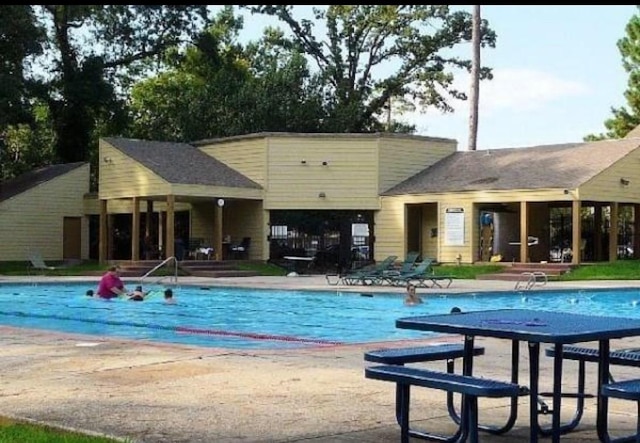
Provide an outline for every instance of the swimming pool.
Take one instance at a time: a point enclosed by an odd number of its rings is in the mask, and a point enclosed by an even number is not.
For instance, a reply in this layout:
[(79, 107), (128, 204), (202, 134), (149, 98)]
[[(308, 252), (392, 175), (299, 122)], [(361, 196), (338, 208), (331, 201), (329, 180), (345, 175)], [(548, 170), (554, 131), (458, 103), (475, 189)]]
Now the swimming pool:
[(107, 300), (85, 297), (85, 292), (92, 284), (12, 284), (0, 284), (0, 324), (4, 325), (94, 335), (202, 346), (250, 349), (292, 348), (422, 338), (433, 334), (395, 328), (395, 320), (400, 317), (449, 312), (454, 305), (465, 311), (496, 308), (525, 308), (587, 313), (592, 315), (640, 317), (640, 289), (617, 289), (477, 293), (454, 294), (448, 293), (423, 295), (425, 304), (408, 307), (403, 305), (401, 294), (374, 294), (333, 291), (295, 291), (217, 287), (206, 288), (183, 286), (175, 289), (177, 305), (167, 305), (163, 303), (162, 287), (150, 287), (152, 295), (145, 302), (133, 302), (121, 299)]

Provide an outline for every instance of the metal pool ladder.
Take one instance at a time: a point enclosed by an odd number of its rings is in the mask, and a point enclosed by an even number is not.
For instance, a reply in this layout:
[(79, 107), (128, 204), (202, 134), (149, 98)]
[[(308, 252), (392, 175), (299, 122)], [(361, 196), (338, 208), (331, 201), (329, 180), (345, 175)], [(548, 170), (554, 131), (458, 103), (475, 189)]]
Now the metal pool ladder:
[(172, 261), (174, 262), (174, 272), (173, 276), (161, 276), (152, 283), (156, 284), (167, 278), (172, 278), (173, 283), (177, 285), (178, 279), (178, 261), (176, 257), (173, 256), (166, 259), (162, 262), (149, 271), (141, 277), (139, 284), (142, 285), (146, 278), (150, 277), (155, 271), (161, 268), (166, 265)]
[(548, 278), (545, 272), (541, 271), (534, 271), (532, 272), (522, 272), (520, 279), (516, 283), (514, 289), (515, 290), (521, 289), (528, 290), (532, 289), (536, 284), (544, 285), (548, 282)]

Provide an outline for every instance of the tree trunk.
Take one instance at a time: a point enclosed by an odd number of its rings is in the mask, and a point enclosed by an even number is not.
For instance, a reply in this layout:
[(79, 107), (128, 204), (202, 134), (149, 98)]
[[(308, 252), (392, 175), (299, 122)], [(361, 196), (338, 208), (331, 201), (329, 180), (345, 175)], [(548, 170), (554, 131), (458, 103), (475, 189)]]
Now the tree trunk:
[(480, 64), (480, 42), (481, 38), (480, 34), (481, 22), (480, 5), (474, 5), (472, 24), (472, 40), (473, 54), (471, 70), (470, 106), (469, 135), (468, 146), (468, 150), (476, 150), (478, 127), (479, 90)]

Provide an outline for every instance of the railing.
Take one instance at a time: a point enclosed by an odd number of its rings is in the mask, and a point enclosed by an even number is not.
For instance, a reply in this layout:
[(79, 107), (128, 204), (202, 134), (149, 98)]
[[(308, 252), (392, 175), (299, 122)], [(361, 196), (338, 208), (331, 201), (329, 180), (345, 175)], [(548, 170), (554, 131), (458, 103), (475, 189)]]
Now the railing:
[[(533, 272), (523, 272), (520, 279), (516, 283), (514, 290), (522, 289), (526, 290), (530, 290), (537, 284), (546, 285), (548, 278), (545, 272), (539, 271), (535, 271)], [(527, 277), (526, 283), (524, 280), (523, 282), (523, 277)], [(521, 283), (523, 285), (521, 288)]]
[(142, 276), (139, 284), (142, 285), (146, 278), (150, 277), (155, 271), (165, 266), (172, 261), (174, 262), (174, 276), (162, 276), (152, 283), (156, 284), (168, 277), (173, 277), (174, 284), (177, 284), (178, 280), (178, 261), (176, 257), (173, 256), (166, 259)]

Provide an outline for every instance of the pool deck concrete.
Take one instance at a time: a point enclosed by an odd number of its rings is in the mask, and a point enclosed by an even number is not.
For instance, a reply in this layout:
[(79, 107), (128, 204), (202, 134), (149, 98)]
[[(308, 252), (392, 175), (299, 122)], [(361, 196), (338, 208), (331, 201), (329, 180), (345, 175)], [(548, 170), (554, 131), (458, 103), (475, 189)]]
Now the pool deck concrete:
[[(152, 443), (167, 442), (308, 442), (321, 443), (388, 442), (399, 441), (400, 433), (394, 417), (394, 388), (393, 384), (363, 378), (363, 351), (384, 345), (377, 344), (322, 347), (300, 350), (254, 351), (204, 348), (65, 334), (55, 334), (19, 328), (2, 327), (2, 346), (0, 350), (1, 392), (0, 414), (98, 434), (114, 436), (129, 442)], [(323, 276), (257, 277), (204, 279), (180, 277), (179, 285), (317, 289), (364, 292), (397, 292), (401, 304), (403, 288), (343, 286), (329, 286)], [(416, 426), (444, 432), (452, 429), (444, 404), (444, 393), (414, 390), (412, 416)], [(501, 340), (478, 339), (477, 343), (486, 347), (486, 354), (475, 361), (474, 372), (506, 380), (510, 363), (510, 343)], [(428, 298), (430, 294), (513, 289), (515, 282), (456, 280), (450, 289), (420, 289), (418, 294)], [(623, 401), (610, 403), (610, 426), (617, 435), (634, 432), (637, 415), (636, 405)], [(499, 437), (482, 433), (482, 442), (520, 442), (528, 440), (528, 396), (519, 399), (520, 415), (513, 430)], [(584, 418), (577, 431), (562, 437), (565, 442), (598, 441), (595, 431), (595, 399), (587, 399)], [(640, 281), (552, 282), (537, 290), (559, 288), (640, 287)], [(508, 412), (507, 400), (481, 400), (480, 420), (500, 424)], [(550, 390), (551, 372), (550, 359), (542, 357), (541, 391)], [(614, 375), (620, 379), (640, 376), (638, 369), (614, 367)], [(524, 343), (521, 352), (521, 383), (527, 384), (528, 357)], [(576, 385), (574, 366), (567, 362), (565, 386), (568, 391)], [(28, 281), (98, 281), (81, 277), (55, 278), (31, 277)], [(640, 339), (613, 340), (611, 348), (640, 346)], [(569, 418), (573, 412), (571, 399), (564, 399), (563, 418)], [(441, 337), (409, 343), (458, 341), (460, 337)], [(595, 383), (595, 365), (588, 365), (588, 382)], [(26, 280), (0, 276), (0, 283)], [(426, 366), (442, 370), (444, 364), (435, 362)]]

